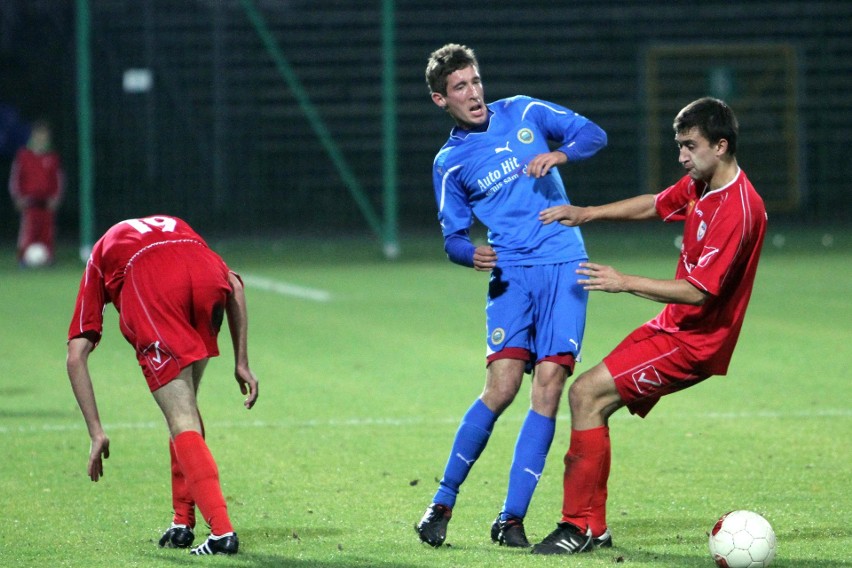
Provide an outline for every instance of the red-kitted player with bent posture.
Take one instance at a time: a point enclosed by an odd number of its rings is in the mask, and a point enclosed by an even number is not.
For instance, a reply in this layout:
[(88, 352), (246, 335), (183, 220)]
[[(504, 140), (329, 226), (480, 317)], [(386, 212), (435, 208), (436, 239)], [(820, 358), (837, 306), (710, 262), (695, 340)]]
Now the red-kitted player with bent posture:
[(611, 455), (608, 418), (622, 406), (644, 418), (661, 397), (686, 389), (713, 375), (725, 375), (737, 342), (753, 286), (768, 221), (763, 201), (735, 159), (739, 126), (732, 110), (722, 101), (707, 97), (689, 103), (676, 116), (673, 126), (681, 164), (687, 172), (678, 182), (656, 195), (647, 194), (595, 207), (554, 206), (539, 215), (545, 225), (556, 221), (573, 227), (593, 220), (629, 220), (658, 219), (684, 222), (683, 243), (674, 279), (662, 280), (621, 273), (609, 266), (586, 262), (578, 272), (583, 278), (577, 281), (588, 291), (626, 292), (667, 305), (657, 316), (628, 335), (603, 361), (580, 375), (569, 389), (572, 428), (569, 449), (565, 457), (562, 518), (555, 530), (532, 549), (535, 554), (571, 554), (613, 544), (606, 518), (607, 486)]
[(209, 358), (218, 355), (217, 336), (226, 314), (235, 354), (235, 376), (243, 394), (248, 395), (244, 405), (250, 410), (258, 398), (258, 382), (249, 367), (247, 352), (247, 321), (245, 296), (241, 280), (184, 220), (162, 215), (123, 221), (110, 228), (95, 244), (82, 278), (68, 335), (67, 369), (75, 396), (85, 419), (91, 439), (88, 474), (96, 482), (103, 474), (103, 459), (109, 458), (109, 440), (101, 425), (88, 367), (88, 357), (101, 339), (104, 305), (112, 301), (119, 313), (121, 333), (134, 348), (145, 378), (169, 426), (174, 515), (172, 524), (160, 540), (160, 547), (189, 548), (194, 540), (195, 510), (196, 505), (212, 531), (205, 543), (191, 550), (192, 554), (235, 554), (240, 545), (231, 523), (220, 486), (217, 466), (204, 439), (204, 431), (195, 396)]

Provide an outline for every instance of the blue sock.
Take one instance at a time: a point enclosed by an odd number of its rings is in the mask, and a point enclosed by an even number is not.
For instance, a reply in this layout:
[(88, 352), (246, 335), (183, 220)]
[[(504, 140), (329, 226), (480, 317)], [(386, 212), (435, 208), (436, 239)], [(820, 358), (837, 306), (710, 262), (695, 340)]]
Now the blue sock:
[(530, 409), (518, 436), (516, 444), (512, 466), (510, 471), (508, 491), (501, 515), (501, 519), (505, 520), (510, 517), (519, 518), (524, 518), (536, 487), (544, 468), (546, 457), (555, 433), (555, 419), (546, 417)]
[(445, 505), (452, 508), (454, 506), (459, 489), (473, 465), (480, 455), (487, 443), (497, 418), (496, 414), (489, 409), (481, 400), (477, 399), (465, 414), (457, 431), (448, 461), (439, 488), (432, 502)]

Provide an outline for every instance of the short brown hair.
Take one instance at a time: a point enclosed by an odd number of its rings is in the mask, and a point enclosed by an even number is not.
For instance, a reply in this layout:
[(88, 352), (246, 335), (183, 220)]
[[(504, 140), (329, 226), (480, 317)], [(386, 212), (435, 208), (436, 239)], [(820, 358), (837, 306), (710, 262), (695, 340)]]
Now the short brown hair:
[(733, 112), (727, 104), (718, 99), (710, 97), (703, 97), (692, 102), (682, 109), (675, 118), (673, 125), (676, 134), (695, 128), (712, 144), (718, 143), (722, 138), (728, 142), (727, 153), (731, 156), (735, 156), (737, 148), (738, 122)]
[(446, 95), (447, 87), (447, 77), (456, 71), (472, 66), (479, 67), (474, 51), (467, 46), (453, 43), (449, 43), (431, 53), (427, 63), (425, 74), (427, 84), (431, 92)]

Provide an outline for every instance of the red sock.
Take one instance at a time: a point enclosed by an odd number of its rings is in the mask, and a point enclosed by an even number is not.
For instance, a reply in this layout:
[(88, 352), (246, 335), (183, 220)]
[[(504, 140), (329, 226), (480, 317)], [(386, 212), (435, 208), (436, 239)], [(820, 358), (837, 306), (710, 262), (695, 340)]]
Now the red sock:
[(605, 513), (606, 489), (610, 458), (610, 448), (608, 428), (604, 426), (582, 431), (572, 430), (569, 449), (564, 459), (565, 469), (563, 480), (563, 498), (562, 521), (571, 523), (583, 530), (591, 527), (595, 536), (599, 536), (595, 529), (602, 531), (606, 528)]
[(174, 511), (173, 522), (175, 524), (185, 525), (193, 529), (195, 525), (195, 504), (190, 493), (184, 476), (177, 459), (175, 451), (174, 443), (170, 438), (169, 443), (171, 466), (171, 479), (173, 510)]
[(603, 534), (607, 530), (606, 511), (606, 506), (608, 494), (607, 488), (611, 462), (611, 446), (608, 427), (605, 432), (605, 437), (603, 441), (603, 446), (604, 456), (601, 471), (595, 488), (595, 492), (591, 502), (589, 518), (589, 526), (593, 536), (597, 537)]
[(185, 431), (174, 438), (174, 445), (177, 458), (191, 495), (202, 515), (209, 526), (213, 535), (219, 536), (233, 531), (224, 497), (219, 483), (218, 468), (201, 434), (194, 431)]

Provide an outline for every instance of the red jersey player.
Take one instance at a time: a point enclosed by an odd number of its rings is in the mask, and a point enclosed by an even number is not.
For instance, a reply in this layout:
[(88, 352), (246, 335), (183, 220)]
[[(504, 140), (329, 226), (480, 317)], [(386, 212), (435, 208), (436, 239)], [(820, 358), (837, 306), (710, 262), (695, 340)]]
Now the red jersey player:
[(596, 220), (639, 220), (655, 218), (684, 222), (683, 242), (674, 280), (660, 280), (624, 274), (611, 267), (588, 262), (577, 272), (586, 278), (577, 281), (590, 291), (626, 292), (667, 305), (660, 314), (631, 333), (600, 363), (579, 376), (569, 390), (572, 432), (565, 462), (562, 519), (555, 530), (532, 549), (535, 554), (570, 554), (613, 545), (606, 519), (607, 484), (611, 453), (607, 419), (622, 406), (644, 418), (660, 397), (692, 386), (713, 375), (726, 373), (740, 331), (751, 293), (766, 228), (766, 207), (735, 159), (738, 128), (736, 117), (723, 101), (704, 97), (682, 108), (674, 122), (675, 140), (679, 148), (679, 161), (688, 172), (680, 181), (656, 195), (644, 195), (596, 207), (559, 206), (542, 211), (540, 218), (545, 224), (558, 221), (571, 227)]
[(204, 439), (204, 430), (195, 397), (208, 359), (218, 355), (217, 336), (226, 314), (235, 354), (235, 377), (243, 394), (248, 395), (244, 405), (250, 410), (258, 396), (258, 382), (249, 367), (247, 352), (247, 321), (245, 296), (241, 280), (184, 220), (163, 215), (123, 221), (110, 228), (95, 244), (82, 278), (68, 335), (67, 369), (75, 396), (85, 419), (91, 439), (88, 474), (96, 482), (103, 474), (103, 459), (109, 458), (109, 440), (101, 425), (88, 368), (88, 357), (101, 339), (104, 305), (112, 301), (119, 313), (121, 332), (134, 349), (150, 390), (165, 416), (170, 432), (173, 522), (160, 541), (160, 547), (188, 548), (194, 540), (195, 512), (196, 504), (211, 530), (210, 538), (190, 552), (194, 554), (235, 554), (240, 544), (231, 524), (219, 482), (218, 469)]
[(17, 151), (11, 170), (9, 182), (9, 191), (15, 206), (21, 216), (21, 221), (17, 246), (17, 258), (21, 261), (25, 250), (34, 243), (44, 244), (48, 251), (48, 262), (52, 262), (54, 254), (54, 215), (64, 192), (64, 176), (59, 155), (51, 147), (51, 128), (45, 121), (38, 121), (33, 125), (28, 144)]

